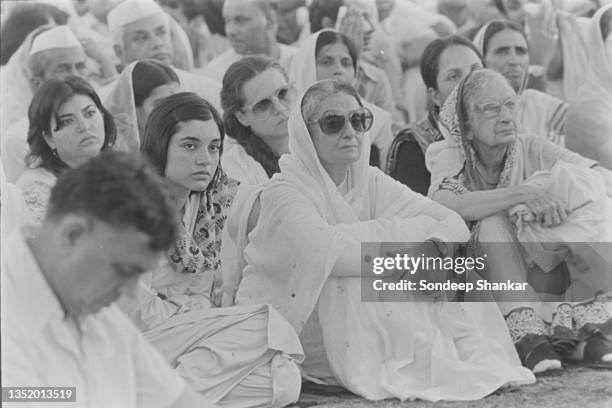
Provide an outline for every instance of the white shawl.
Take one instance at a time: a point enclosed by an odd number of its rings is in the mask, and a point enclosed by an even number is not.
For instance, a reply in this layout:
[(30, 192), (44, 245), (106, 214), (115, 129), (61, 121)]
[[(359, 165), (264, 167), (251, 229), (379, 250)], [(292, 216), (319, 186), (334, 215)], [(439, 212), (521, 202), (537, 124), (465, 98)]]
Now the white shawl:
[[(245, 250), (246, 267), (236, 298), (237, 304), (265, 303), (273, 305), (293, 326), (305, 342), (319, 338), (333, 375), (342, 385), (368, 399), (396, 398), (451, 399), (474, 399), (482, 397), (509, 381), (532, 382), (533, 378), (527, 370), (520, 368), (500, 313), (489, 319), (487, 325), (478, 326), (476, 314), (485, 312), (451, 303), (411, 302), (383, 302), (365, 303), (361, 301), (361, 243), (387, 241), (417, 242), (435, 237), (447, 241), (466, 241), (470, 235), (467, 227), (457, 214), (411, 190), (369, 165), (369, 149), (363, 147), (359, 160), (350, 166), (347, 182), (350, 190), (342, 196), (320, 162), (300, 111), (299, 103), (289, 117), (290, 153), (280, 159), (281, 170), (262, 190), (259, 222), (249, 235), (250, 241)], [(365, 135), (361, 146), (369, 146)]]
[(28, 65), (33, 38), (37, 36), (40, 32), (49, 28), (49, 24), (37, 28), (31, 32), (6, 64), (0, 68), (0, 87), (2, 94), (0, 101), (0, 130), (4, 135), (4, 131), (11, 125), (27, 115), (28, 108), (33, 96), (29, 81), (31, 74)]
[(588, 32), (588, 43), (591, 51), (590, 64), (586, 78), (568, 112), (567, 127), (567, 147), (583, 155), (598, 161), (602, 166), (612, 169), (612, 63), (606, 55), (604, 41), (600, 28), (600, 21), (604, 13), (612, 8), (612, 3), (601, 8), (592, 18)]

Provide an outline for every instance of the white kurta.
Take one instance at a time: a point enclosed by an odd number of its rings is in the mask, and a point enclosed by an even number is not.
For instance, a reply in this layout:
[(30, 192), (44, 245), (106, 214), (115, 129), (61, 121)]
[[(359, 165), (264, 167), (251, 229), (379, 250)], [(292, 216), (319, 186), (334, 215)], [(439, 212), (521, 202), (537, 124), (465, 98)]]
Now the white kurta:
[(228, 176), (233, 179), (238, 180), (242, 186), (248, 185), (249, 186), (267, 182), (269, 178), (262, 165), (250, 156), (241, 145), (236, 142), (230, 137), (225, 138), (224, 150), (221, 159), (222, 167)]
[[(99, 313), (78, 318), (66, 317), (59, 302), (47, 283), (21, 231), (15, 231), (9, 240), (3, 242), (2, 271), (2, 382), (3, 386), (22, 387), (26, 386), (39, 387), (47, 386), (66, 387), (76, 387), (76, 402), (52, 403), (57, 407), (165, 407), (174, 403), (185, 390), (185, 383), (169, 366), (161, 356), (114, 305), (103, 309)], [(2, 405), (21, 407), (24, 403), (8, 404)]]

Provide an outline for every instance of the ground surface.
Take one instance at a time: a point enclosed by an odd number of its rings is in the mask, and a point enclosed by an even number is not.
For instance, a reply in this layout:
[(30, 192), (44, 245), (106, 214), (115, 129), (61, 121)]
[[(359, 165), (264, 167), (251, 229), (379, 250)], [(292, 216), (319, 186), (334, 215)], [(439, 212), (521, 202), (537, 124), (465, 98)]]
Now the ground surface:
[(309, 407), (322, 408), (360, 408), (364, 407), (389, 408), (508, 408), (516, 407), (529, 408), (612, 408), (612, 370), (593, 369), (578, 367), (569, 367), (564, 370), (538, 378), (535, 384), (525, 386), (494, 394), (477, 402), (445, 402), (431, 403), (419, 401), (403, 402), (396, 400), (388, 400), (376, 402), (370, 402), (353, 395), (345, 393), (327, 396), (303, 393), (298, 404), (291, 406), (295, 408), (305, 408)]

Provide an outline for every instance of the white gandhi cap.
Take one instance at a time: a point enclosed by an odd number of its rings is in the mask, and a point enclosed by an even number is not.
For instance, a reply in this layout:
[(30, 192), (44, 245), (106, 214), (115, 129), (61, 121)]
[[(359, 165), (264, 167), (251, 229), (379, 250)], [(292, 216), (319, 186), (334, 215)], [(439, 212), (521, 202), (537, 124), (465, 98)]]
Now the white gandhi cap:
[(109, 13), (107, 19), (109, 30), (112, 34), (118, 29), (128, 24), (133, 22), (155, 14), (164, 13), (160, 6), (153, 0), (125, 0), (112, 9)]
[(61, 25), (45, 31), (35, 37), (30, 50), (30, 55), (46, 50), (60, 48), (64, 48), (81, 47), (81, 45), (69, 27), (65, 25)]

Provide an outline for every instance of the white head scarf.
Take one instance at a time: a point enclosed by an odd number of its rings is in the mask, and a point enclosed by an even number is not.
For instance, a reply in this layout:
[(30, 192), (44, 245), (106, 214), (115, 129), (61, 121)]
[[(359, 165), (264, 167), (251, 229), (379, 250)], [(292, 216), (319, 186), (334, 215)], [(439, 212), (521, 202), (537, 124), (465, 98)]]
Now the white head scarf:
[[(282, 156), (279, 162), (281, 173), (274, 176), (278, 178), (289, 177), (301, 181), (308, 190), (322, 192), (325, 197), (325, 202), (333, 203), (329, 209), (335, 213), (337, 223), (348, 214), (353, 213), (359, 214), (361, 207), (359, 198), (363, 195), (367, 186), (367, 174), (369, 166), (370, 142), (367, 132), (363, 135), (360, 158), (349, 167), (348, 173), (350, 190), (346, 196), (342, 197), (337, 194), (337, 187), (321, 164), (305, 122), (301, 112), (301, 104), (306, 92), (303, 92), (298, 103), (291, 112), (288, 122), (289, 136), (289, 146), (290, 154)], [(356, 205), (352, 210), (349, 206)]]
[[(301, 44), (293, 58), (289, 78), (295, 83), (298, 93), (302, 94), (312, 85), (317, 82), (316, 63), (316, 44), (321, 33), (326, 32), (337, 32), (336, 30), (324, 29), (312, 34)], [(371, 128), (369, 132), (370, 137), (376, 142), (380, 136), (382, 140), (390, 123), (390, 113), (374, 105), (369, 103), (362, 98), (363, 106), (368, 108), (374, 114), (374, 120)], [(357, 65), (358, 61), (353, 61)]]
[[(134, 152), (138, 152), (140, 148), (140, 134), (138, 124), (133, 87), (133, 71), (136, 65), (139, 61), (135, 61), (125, 67), (115, 83), (112, 89), (105, 99), (103, 103), (105, 107), (113, 116), (117, 129), (117, 139), (115, 145), (115, 149), (123, 151)], [(153, 62), (161, 64), (157, 61), (151, 60)]]
[[(486, 24), (479, 30), (474, 38), (473, 42), (483, 57), (483, 62), (485, 59), (485, 36), (489, 28), (493, 23), (500, 22), (508, 22), (504, 20), (496, 20), (490, 22)], [(529, 77), (527, 71), (524, 76), (523, 82), (518, 92), (516, 93), (521, 94), (527, 85)], [(522, 31), (520, 32), (524, 35), (526, 34)]]

